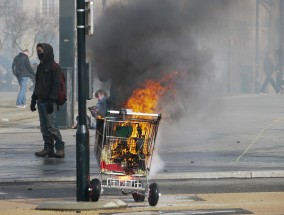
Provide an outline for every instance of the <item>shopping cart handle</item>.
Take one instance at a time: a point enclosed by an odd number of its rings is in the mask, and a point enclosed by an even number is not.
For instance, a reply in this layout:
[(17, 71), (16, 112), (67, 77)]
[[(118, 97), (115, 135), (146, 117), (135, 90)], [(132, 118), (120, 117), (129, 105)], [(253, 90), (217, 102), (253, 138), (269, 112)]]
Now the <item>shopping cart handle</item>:
[(129, 115), (145, 116), (156, 117), (161, 117), (161, 114), (147, 113), (133, 112), (133, 110), (131, 109), (120, 109), (120, 111), (116, 110), (109, 110), (106, 112), (110, 114)]

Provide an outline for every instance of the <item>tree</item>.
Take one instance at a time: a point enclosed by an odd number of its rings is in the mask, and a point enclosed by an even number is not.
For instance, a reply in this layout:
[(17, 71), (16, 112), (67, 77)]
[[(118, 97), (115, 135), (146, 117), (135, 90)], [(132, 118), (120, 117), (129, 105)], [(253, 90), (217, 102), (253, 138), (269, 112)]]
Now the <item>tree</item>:
[[(10, 1), (8, 0), (1, 0), (0, 3), (0, 23), (3, 20), (6, 14), (6, 9), (8, 6)], [(0, 52), (3, 49), (5, 42), (7, 39), (7, 35), (5, 33), (1, 33), (4, 31), (2, 30), (1, 29), (0, 40)]]
[(23, 46), (25, 46), (23, 39), (25, 35), (25, 32), (27, 32), (29, 26), (28, 22), (28, 18), (26, 14), (22, 12), (20, 12), (11, 15), (6, 18), (6, 34), (10, 40), (11, 41), (11, 45), (13, 49), (18, 49), (23, 50)]
[(44, 16), (37, 12), (31, 14), (24, 11), (11, 12), (12, 5), (11, 4), (4, 8), (3, 9), (5, 16), (4, 23), (5, 27), (4, 32), (3, 30), (6, 40), (6, 45), (11, 47), (11, 54), (14, 55), (18, 52), (25, 49), (30, 49), (31, 56), (33, 56), (35, 51), (35, 47), (37, 43), (42, 42), (51, 43), (55, 40), (58, 33), (59, 22), (58, 21), (58, 13), (50, 14), (48, 16)]
[(45, 41), (47, 43), (51, 43), (55, 40), (59, 30), (58, 13), (55, 13), (53, 17), (47, 16), (48, 17), (39, 16), (39, 14), (35, 14), (35, 18), (34, 16), (30, 21), (30, 32), (33, 36), (33, 39), (32, 39), (30, 44), (32, 48), (32, 55), (34, 51), (36, 44), (39, 42)]

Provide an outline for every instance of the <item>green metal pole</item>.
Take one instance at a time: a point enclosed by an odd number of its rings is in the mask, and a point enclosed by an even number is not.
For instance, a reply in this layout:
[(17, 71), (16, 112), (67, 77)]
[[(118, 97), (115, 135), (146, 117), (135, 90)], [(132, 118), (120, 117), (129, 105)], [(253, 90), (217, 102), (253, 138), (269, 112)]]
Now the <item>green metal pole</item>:
[(77, 37), (78, 75), (78, 117), (79, 117), (77, 130), (76, 137), (76, 151), (77, 183), (77, 201), (89, 201), (89, 197), (88, 193), (90, 179), (89, 170), (89, 133), (88, 129), (86, 125), (86, 100), (85, 96), (84, 83), (86, 82), (85, 77), (87, 77), (85, 63), (86, 65), (86, 50), (85, 27), (85, 0), (77, 0)]

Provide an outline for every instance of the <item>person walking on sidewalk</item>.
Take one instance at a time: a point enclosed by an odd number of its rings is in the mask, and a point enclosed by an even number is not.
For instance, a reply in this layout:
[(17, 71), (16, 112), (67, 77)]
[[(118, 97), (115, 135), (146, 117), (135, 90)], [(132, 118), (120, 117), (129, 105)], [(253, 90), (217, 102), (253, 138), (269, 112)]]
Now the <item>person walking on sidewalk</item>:
[[(43, 150), (35, 153), (36, 156), (41, 157), (52, 157), (63, 158), (65, 157), (64, 148), (65, 143), (63, 142), (61, 134), (56, 121), (56, 115), (57, 107), (55, 103), (60, 87), (60, 68), (53, 70), (52, 66), (54, 65), (54, 54), (52, 46), (48, 44), (44, 43), (39, 43), (36, 48), (38, 57), (41, 63), (38, 65), (36, 73), (35, 86), (31, 99), (30, 109), (32, 112), (36, 110), (36, 104), (38, 109), (40, 124), (41, 131), (44, 142), (44, 146)], [(56, 149), (56, 153), (54, 153), (54, 148)]]
[(264, 93), (266, 86), (267, 88), (268, 83), (270, 83), (273, 87), (276, 93), (278, 93), (282, 90), (280, 89), (279, 89), (274, 80), (272, 77), (272, 75), (275, 69), (275, 67), (272, 61), (271, 56), (272, 55), (268, 55), (265, 59), (264, 61), (263, 68), (264, 71), (266, 76), (265, 80), (260, 90), (261, 93)]
[(25, 50), (19, 53), (14, 59), (12, 65), (12, 69), (13, 73), (16, 77), (18, 81), (20, 88), (17, 98), (16, 102), (16, 106), (20, 108), (26, 108), (26, 91), (28, 80), (29, 78), (34, 79), (35, 75), (35, 74), (32, 68), (28, 57), (29, 52), (26, 48)]

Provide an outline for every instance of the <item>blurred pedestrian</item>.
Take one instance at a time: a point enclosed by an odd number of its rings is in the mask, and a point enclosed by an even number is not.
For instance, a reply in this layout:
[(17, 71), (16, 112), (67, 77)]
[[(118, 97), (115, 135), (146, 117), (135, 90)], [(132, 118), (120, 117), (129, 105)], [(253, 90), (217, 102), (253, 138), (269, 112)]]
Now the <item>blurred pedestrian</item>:
[(17, 98), (16, 102), (16, 106), (20, 108), (26, 108), (26, 92), (28, 80), (30, 78), (33, 80), (35, 76), (35, 74), (32, 68), (28, 57), (29, 52), (26, 48), (25, 50), (21, 52), (14, 58), (12, 66), (13, 73), (16, 77), (18, 81), (20, 88)]
[(88, 109), (91, 113), (95, 120), (92, 124), (91, 122), (91, 128), (96, 128), (96, 119), (98, 118), (102, 118), (106, 115), (107, 109), (107, 102), (108, 94), (105, 90), (101, 89), (100, 89), (95, 92), (95, 98), (97, 98), (97, 102), (96, 105), (89, 107), (88, 108)]
[[(96, 120), (97, 118), (101, 118), (105, 116), (107, 111), (107, 104), (106, 99), (108, 98), (108, 94), (105, 90), (101, 89), (99, 89), (99, 90), (95, 92), (95, 98), (97, 98), (98, 99), (96, 105), (95, 105), (88, 107), (88, 109), (90, 112), (93, 118), (91, 118), (87, 115), (86, 114), (86, 119), (87, 127), (90, 128), (96, 128)], [(75, 124), (71, 127), (77, 130), (79, 117), (77, 115), (76, 120), (76, 124)], [(93, 120), (94, 117), (94, 122)]]
[(108, 97), (108, 93), (104, 90), (103, 89), (99, 89), (99, 90), (95, 92), (95, 98), (99, 99), (98, 100), (96, 104), (97, 105), (92, 106), (88, 108), (94, 118), (103, 117), (106, 115), (107, 109), (107, 103), (106, 101)]
[[(32, 98), (30, 107), (31, 111), (36, 111), (36, 103), (38, 109), (41, 131), (44, 142), (44, 146), (43, 150), (35, 153), (36, 156), (41, 157), (52, 157), (63, 158), (65, 157), (64, 148), (65, 143), (62, 141), (62, 137), (59, 129), (57, 125), (56, 118), (57, 105), (55, 104), (60, 86), (60, 67), (53, 68), (54, 62), (55, 64), (53, 49), (51, 45), (44, 43), (39, 43), (37, 46), (37, 52), (40, 63), (37, 68), (34, 91), (32, 95)], [(54, 148), (56, 149), (56, 153), (54, 153)]]
[(273, 72), (275, 71), (275, 67), (272, 61), (271, 56), (272, 55), (268, 55), (268, 57), (267, 55), (264, 61), (263, 68), (263, 69), (265, 73), (266, 77), (262, 86), (260, 90), (261, 93), (264, 93), (265, 89), (269, 83), (272, 85), (276, 93), (278, 93), (282, 90), (278, 88), (272, 76)]
[(276, 67), (275, 65), (276, 73), (276, 84), (277, 88), (281, 91), (277, 94), (283, 93), (283, 82), (282, 65), (281, 66), (282, 59), (281, 61), (282, 57), (282, 51), (279, 49), (277, 49), (275, 53), (276, 53)]

